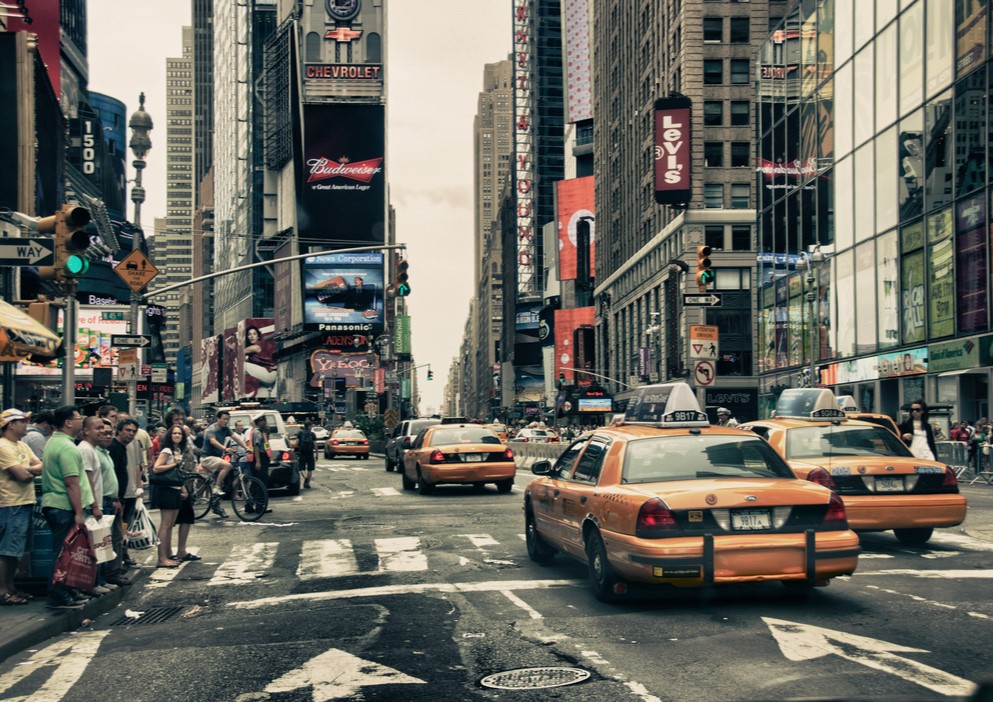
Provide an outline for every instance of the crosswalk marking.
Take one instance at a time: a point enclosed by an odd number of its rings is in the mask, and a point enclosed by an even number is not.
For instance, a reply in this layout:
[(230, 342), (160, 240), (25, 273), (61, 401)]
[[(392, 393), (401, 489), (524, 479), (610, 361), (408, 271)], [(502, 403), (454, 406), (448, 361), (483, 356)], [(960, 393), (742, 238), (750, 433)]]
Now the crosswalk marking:
[(279, 542), (268, 542), (266, 543), (257, 543), (236, 547), (232, 553), (232, 558), (221, 564), (208, 584), (210, 586), (226, 584), (245, 584), (253, 582), (265, 575), (273, 567)]
[(428, 569), (426, 554), (420, 551), (420, 539), (416, 537), (397, 537), (399, 538), (375, 539), (376, 548), (380, 558), (379, 571), (384, 572), (404, 572), (423, 571)]
[(458, 536), (466, 538), (470, 541), (475, 548), (482, 550), (488, 547), (498, 545), (497, 541), (487, 534), (464, 534)]
[(377, 496), (381, 497), (396, 496), (401, 494), (396, 488), (389, 487), (384, 488), (373, 488), (372, 491)]
[(302, 580), (309, 580), (347, 575), (358, 571), (358, 564), (354, 554), (351, 542), (347, 539), (334, 540), (308, 541), (303, 542), (300, 561), (297, 571), (297, 576)]

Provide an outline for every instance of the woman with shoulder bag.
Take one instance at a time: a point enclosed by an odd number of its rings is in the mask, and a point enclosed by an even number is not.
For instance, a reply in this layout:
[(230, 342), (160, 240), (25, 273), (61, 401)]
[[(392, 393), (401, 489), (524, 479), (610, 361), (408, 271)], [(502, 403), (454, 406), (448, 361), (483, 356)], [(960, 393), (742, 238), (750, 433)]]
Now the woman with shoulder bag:
[(163, 441), (161, 450), (152, 468), (149, 480), (152, 490), (152, 507), (160, 510), (161, 518), (159, 527), (158, 562), (157, 567), (166, 568), (178, 568), (180, 563), (170, 558), (172, 533), (181, 506), (186, 496), (180, 464), (187, 446), (187, 438), (182, 426), (172, 426)]

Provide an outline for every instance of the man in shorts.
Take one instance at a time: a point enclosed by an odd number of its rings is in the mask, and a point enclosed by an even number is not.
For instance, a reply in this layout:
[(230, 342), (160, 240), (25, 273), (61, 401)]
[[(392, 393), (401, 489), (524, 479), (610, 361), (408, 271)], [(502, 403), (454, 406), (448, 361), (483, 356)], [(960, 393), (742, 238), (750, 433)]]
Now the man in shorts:
[(32, 597), (17, 590), (14, 581), (17, 565), (26, 550), (35, 500), (34, 479), (41, 474), (42, 463), (22, 439), (27, 431), (29, 415), (16, 409), (8, 409), (0, 414), (0, 606), (26, 605)]
[(217, 473), (213, 490), (214, 495), (222, 495), (224, 491), (224, 484), (231, 467), (231, 462), (238, 451), (238, 446), (245, 446), (242, 438), (233, 432), (229, 425), (230, 421), (230, 413), (226, 410), (219, 410), (216, 414), (214, 423), (205, 429), (203, 445), (203, 455), (201, 459), (201, 465), (208, 470)]

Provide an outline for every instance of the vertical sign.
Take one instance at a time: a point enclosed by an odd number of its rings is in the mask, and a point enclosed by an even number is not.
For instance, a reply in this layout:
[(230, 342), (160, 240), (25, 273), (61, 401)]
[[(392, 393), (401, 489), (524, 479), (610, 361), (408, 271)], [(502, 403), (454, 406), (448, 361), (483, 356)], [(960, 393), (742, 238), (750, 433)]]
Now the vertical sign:
[(397, 315), (394, 319), (394, 352), (397, 354), (411, 354), (411, 332), (410, 317), (407, 315)]
[(660, 204), (679, 204), (689, 202), (691, 195), (691, 161), (690, 138), (691, 99), (684, 97), (671, 97), (655, 100), (655, 135), (654, 158), (655, 196), (656, 202)]
[(531, 63), (533, 46), (532, 29), (532, 0), (514, 0), (514, 39), (515, 121), (514, 125), (515, 145), (515, 180), (517, 239), (516, 248), (517, 264), (518, 298), (538, 291), (532, 289), (534, 285), (534, 254), (535, 226), (533, 213), (534, 199), (534, 166), (533, 161), (534, 135)]

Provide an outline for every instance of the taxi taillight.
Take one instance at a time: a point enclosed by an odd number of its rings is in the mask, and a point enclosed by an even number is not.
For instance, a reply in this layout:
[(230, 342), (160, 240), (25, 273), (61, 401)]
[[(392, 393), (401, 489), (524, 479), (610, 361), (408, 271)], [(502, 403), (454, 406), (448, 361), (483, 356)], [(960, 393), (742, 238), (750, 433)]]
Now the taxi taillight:
[(837, 486), (832, 477), (827, 471), (822, 468), (815, 468), (807, 474), (807, 480), (823, 486), (833, 491), (837, 489)]
[(433, 464), (436, 463), (444, 463), (446, 459), (444, 454), (440, 450), (436, 449), (429, 455), (429, 462)]
[(955, 471), (952, 466), (946, 465), (945, 468), (944, 475), (941, 488), (943, 492), (955, 493), (959, 492), (957, 477)]
[(836, 493), (832, 493), (830, 497), (828, 508), (822, 521), (821, 527), (821, 531), (846, 530), (848, 527), (847, 518), (845, 508), (842, 500)]
[(285, 462), (288, 462), (292, 460), (292, 455), (290, 452), (286, 451), (284, 452), (283, 452), (281, 456), (281, 460)]
[(512, 449), (508, 448), (504, 450), (503, 456), (504, 460), (509, 461), (514, 461), (514, 454)]
[(332, 445), (335, 446), (339, 445), (340, 443), (338, 439), (332, 439), (331, 442)]
[(636, 527), (636, 532), (639, 537), (654, 538), (681, 534), (682, 532), (672, 511), (657, 497), (643, 504), (639, 511)]
[(366, 439), (361, 442), (361, 445), (369, 445), (369, 441)]

